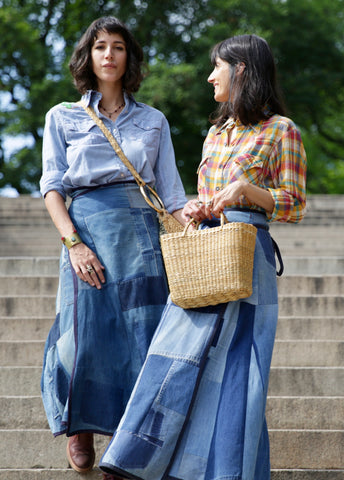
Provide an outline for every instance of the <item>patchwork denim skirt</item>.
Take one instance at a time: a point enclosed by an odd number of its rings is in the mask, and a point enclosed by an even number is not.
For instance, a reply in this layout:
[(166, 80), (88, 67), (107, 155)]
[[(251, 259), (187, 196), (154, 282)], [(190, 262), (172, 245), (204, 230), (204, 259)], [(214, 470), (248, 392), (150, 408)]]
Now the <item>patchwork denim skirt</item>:
[(106, 283), (98, 290), (78, 278), (71, 266), (68, 249), (63, 247), (60, 259), (60, 278), (56, 302), (56, 318), (46, 341), (41, 385), (43, 401), (50, 427), (55, 436), (64, 433), (71, 435), (80, 432), (95, 432), (112, 435), (116, 428), (146, 356), (151, 339), (160, 319), (167, 299), (168, 291), (159, 242), (159, 225), (155, 211), (147, 205), (135, 183), (125, 183), (76, 193), (69, 209), (70, 216), (83, 241), (94, 251), (105, 268)]
[(169, 300), (148, 352), (147, 358), (138, 378), (124, 415), (100, 463), (100, 467), (105, 471), (115, 473), (124, 478), (151, 480), (268, 480), (270, 476), (269, 443), (265, 412), (270, 367), (278, 315), (278, 306), (275, 255), (274, 248), (265, 216), (259, 213), (230, 211), (225, 213), (229, 221), (252, 223), (258, 227), (254, 261), (253, 282), (253, 292), (249, 298), (209, 307), (185, 310), (175, 305)]

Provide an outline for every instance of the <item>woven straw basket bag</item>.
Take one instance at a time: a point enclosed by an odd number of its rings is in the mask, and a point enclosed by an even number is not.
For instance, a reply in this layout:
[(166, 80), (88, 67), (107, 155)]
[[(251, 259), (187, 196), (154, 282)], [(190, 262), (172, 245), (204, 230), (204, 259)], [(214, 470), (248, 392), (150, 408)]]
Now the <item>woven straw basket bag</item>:
[(257, 229), (253, 225), (239, 222), (227, 223), (223, 213), (221, 219), (221, 226), (202, 230), (189, 229), (191, 221), (181, 233), (173, 233), (162, 235), (160, 240), (172, 301), (177, 305), (185, 309), (208, 306), (249, 297), (252, 293), (252, 280), (254, 256)]

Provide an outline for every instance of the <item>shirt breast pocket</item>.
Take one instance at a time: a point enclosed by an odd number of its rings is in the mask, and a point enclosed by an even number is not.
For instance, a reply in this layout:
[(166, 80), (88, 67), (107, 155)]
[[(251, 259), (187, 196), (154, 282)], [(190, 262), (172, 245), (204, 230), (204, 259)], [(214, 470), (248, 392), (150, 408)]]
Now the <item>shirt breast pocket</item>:
[(160, 133), (160, 124), (151, 120), (146, 121), (134, 118), (132, 122), (128, 127), (127, 135), (130, 140), (135, 141), (141, 142), (147, 146), (159, 143)]
[(251, 154), (247, 153), (236, 157), (231, 164), (229, 170), (229, 176), (232, 181), (241, 179), (242, 180), (247, 180), (251, 183), (261, 183), (264, 175), (264, 164), (263, 160), (259, 156), (255, 156)]
[(66, 127), (66, 139), (68, 144), (72, 146), (79, 145), (77, 146), (86, 145), (99, 145), (104, 143), (106, 139), (104, 135), (91, 119), (89, 120), (85, 120), (75, 123), (69, 123)]

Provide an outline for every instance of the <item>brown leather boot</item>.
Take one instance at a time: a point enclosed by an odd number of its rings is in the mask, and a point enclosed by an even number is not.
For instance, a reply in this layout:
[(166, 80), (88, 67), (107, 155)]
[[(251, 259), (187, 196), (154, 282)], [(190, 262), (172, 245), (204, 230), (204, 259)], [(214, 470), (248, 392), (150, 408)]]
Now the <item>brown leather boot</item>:
[(84, 473), (92, 469), (95, 459), (95, 453), (93, 445), (93, 433), (82, 433), (70, 437), (67, 444), (67, 457), (71, 467), (76, 471), (80, 473)]

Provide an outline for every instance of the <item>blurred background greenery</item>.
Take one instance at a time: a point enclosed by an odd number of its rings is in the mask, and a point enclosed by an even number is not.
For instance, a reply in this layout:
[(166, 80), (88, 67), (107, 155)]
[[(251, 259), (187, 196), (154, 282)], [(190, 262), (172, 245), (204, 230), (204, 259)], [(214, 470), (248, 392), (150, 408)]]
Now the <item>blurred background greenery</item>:
[(206, 80), (211, 70), (209, 51), (215, 43), (236, 34), (254, 33), (264, 37), (270, 43), (277, 61), (280, 81), (288, 108), (288, 113), (301, 130), (308, 157), (308, 193), (344, 193), (344, 0), (121, 0), (117, 1), (93, 0), (0, 0), (0, 188), (11, 187), (20, 193), (33, 193), (38, 191), (41, 172), (41, 153), (44, 118), (50, 107), (62, 101), (78, 100), (79, 96), (73, 86), (68, 68), (68, 61), (76, 42), (90, 23), (97, 17), (114, 14), (128, 25), (143, 48), (149, 73), (135, 97), (163, 111), (170, 123), (177, 162), (187, 193), (195, 193), (197, 168), (200, 158), (203, 140), (210, 125), (208, 119), (215, 106), (212, 87)]

